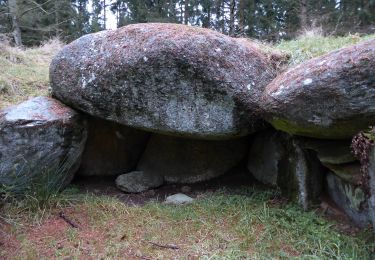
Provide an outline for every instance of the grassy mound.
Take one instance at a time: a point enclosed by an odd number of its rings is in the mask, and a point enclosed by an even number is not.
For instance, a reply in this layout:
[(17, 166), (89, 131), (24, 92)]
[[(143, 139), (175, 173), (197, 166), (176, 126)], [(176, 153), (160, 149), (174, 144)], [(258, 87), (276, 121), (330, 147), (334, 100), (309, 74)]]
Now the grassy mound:
[(332, 51), (340, 48), (349, 46), (366, 40), (375, 39), (375, 34), (367, 35), (361, 37), (357, 35), (350, 35), (343, 37), (334, 37), (332, 36), (326, 37), (319, 35), (309, 34), (305, 34), (294, 40), (288, 41), (283, 41), (275, 45), (274, 47), (279, 50), (287, 53), (290, 55), (289, 66), (296, 65), (312, 58), (320, 56)]
[(5, 43), (0, 43), (0, 108), (24, 101), (31, 97), (39, 96), (48, 94), (49, 80), (49, 65), (52, 58), (63, 45), (59, 40), (50, 40), (39, 47), (22, 49), (12, 47)]

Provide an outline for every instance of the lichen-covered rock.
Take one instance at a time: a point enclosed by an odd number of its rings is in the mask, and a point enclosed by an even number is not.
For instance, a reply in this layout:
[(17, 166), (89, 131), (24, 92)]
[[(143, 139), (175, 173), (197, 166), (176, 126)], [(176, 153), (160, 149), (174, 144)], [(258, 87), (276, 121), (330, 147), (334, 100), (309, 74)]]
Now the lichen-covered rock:
[(323, 56), (309, 60), (281, 74), (268, 85), (260, 103), (264, 111), (266, 119), (276, 128), (292, 134), (318, 138), (339, 139), (351, 138), (356, 133), (374, 123), (375, 119), (375, 40), (370, 40), (362, 43), (335, 51)]
[(296, 201), (305, 209), (306, 209), (318, 202), (323, 184), (323, 176), (324, 170), (316, 156), (313, 152), (304, 149), (302, 145), (294, 138), (284, 133), (270, 130), (256, 134), (250, 149), (247, 166), (249, 170), (257, 180), (263, 183), (280, 188), (282, 194), (292, 200)]
[(88, 117), (88, 136), (85, 149), (82, 156), (81, 166), (78, 172), (79, 175), (88, 176), (96, 175), (97, 176), (109, 176), (117, 175), (134, 170), (137, 164), (139, 159), (145, 148), (150, 135), (148, 133), (109, 121), (96, 118)]
[(101, 32), (84, 36), (63, 48), (53, 60), (50, 69), (50, 76), (53, 95), (72, 107), (92, 115), (137, 128), (165, 134), (179, 135), (207, 139), (219, 139), (247, 135), (259, 127), (256, 102), (264, 88), (276, 75), (269, 59), (253, 46), (211, 30), (175, 24), (155, 24), (149, 23), (125, 26), (117, 30)]
[(328, 187), (327, 189), (328, 193), (334, 202), (359, 226), (364, 227), (368, 224), (370, 220), (369, 216), (368, 203), (366, 196), (363, 190), (359, 187), (349, 183), (331, 173), (327, 174), (327, 183)]
[(0, 111), (0, 187), (6, 188), (16, 193), (21, 193), (28, 189), (36, 182), (45, 182), (45, 185), (55, 185), (54, 188), (60, 188), (71, 180), (79, 165), (81, 156), (86, 140), (86, 126), (81, 116), (71, 109), (62, 104), (58, 101), (47, 97), (38, 97)]
[(164, 183), (164, 180), (162, 175), (155, 174), (145, 173), (141, 171), (134, 171), (132, 172), (120, 175), (116, 178), (116, 186), (121, 190), (128, 193), (138, 193), (146, 191), (150, 189), (159, 187), (160, 186)]
[(246, 156), (248, 149), (248, 137), (230, 140), (218, 141), (196, 140), (153, 134), (139, 163), (137, 169), (148, 174), (155, 174), (164, 176), (165, 181), (173, 183), (193, 183), (207, 180), (222, 175), (235, 166)]

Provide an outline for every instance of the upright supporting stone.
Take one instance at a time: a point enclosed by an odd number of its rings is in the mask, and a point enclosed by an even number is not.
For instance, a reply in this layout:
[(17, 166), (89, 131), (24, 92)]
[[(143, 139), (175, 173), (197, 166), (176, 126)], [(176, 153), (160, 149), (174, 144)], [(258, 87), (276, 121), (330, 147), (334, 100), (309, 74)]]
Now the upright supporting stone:
[(369, 218), (368, 201), (365, 193), (362, 188), (357, 185), (353, 185), (352, 183), (348, 182), (332, 173), (329, 173), (327, 176), (328, 193), (333, 201), (351, 218), (354, 223), (361, 227), (365, 227), (369, 222)]
[(89, 117), (88, 120), (88, 136), (86, 146), (82, 156), (82, 161), (80, 169), (78, 172), (79, 175), (88, 176), (114, 176), (132, 171), (135, 167), (146, 146), (149, 137), (149, 133), (122, 125), (109, 121), (97, 118)]
[(369, 166), (368, 171), (370, 179), (369, 186), (370, 190), (369, 207), (369, 213), (371, 221), (372, 221), (374, 233), (375, 231), (375, 147), (373, 147), (370, 152), (369, 157)]
[(322, 180), (323, 170), (319, 161), (314, 152), (303, 148), (299, 141), (287, 134), (270, 130), (256, 135), (249, 153), (248, 166), (249, 171), (253, 174), (256, 179), (263, 183), (275, 186), (281, 189), (283, 195), (298, 202), (305, 210), (317, 202), (322, 189)]
[(26, 190), (44, 188), (44, 184), (50, 189), (58, 189), (62, 188), (71, 181), (80, 164), (82, 152), (85, 145), (87, 133), (85, 121), (78, 113), (54, 99), (45, 97), (38, 97), (0, 111), (0, 187), (18, 195), (22, 196)]

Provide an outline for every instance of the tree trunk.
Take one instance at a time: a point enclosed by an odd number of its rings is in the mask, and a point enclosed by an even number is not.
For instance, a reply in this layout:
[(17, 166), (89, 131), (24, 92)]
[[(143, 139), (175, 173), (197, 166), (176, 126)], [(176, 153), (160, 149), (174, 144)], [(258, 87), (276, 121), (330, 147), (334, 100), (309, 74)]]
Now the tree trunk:
[(299, 11), (300, 29), (303, 30), (304, 30), (308, 28), (307, 5), (307, 0), (299, 0)]
[(242, 37), (244, 34), (244, 23), (245, 25), (244, 17), (245, 1), (246, 0), (240, 0), (239, 5), (239, 10), (238, 8), (239, 16), (239, 33)]
[(236, 1), (234, 0), (230, 0), (230, 13), (229, 30), (229, 34), (230, 36), (234, 35), (235, 29), (235, 9)]
[(59, 12), (60, 10), (59, 5), (60, 1), (55, 0), (54, 2), (55, 14), (55, 36), (58, 37), (59, 35), (59, 19), (60, 21), (59, 16)]
[(12, 21), (12, 25), (14, 41), (16, 46), (22, 46), (22, 39), (21, 30), (19, 25), (18, 16), (18, 9), (17, 0), (8, 0), (8, 4), (9, 10), (11, 17)]
[(104, 24), (104, 30), (106, 30), (106, 6), (107, 8), (106, 4), (106, 0), (103, 0), (103, 8), (104, 14), (103, 12)]
[(188, 25), (186, 24), (188, 24), (189, 14), (189, 9), (188, 11), (189, 4), (189, 0), (185, 0), (184, 3), (184, 24)]

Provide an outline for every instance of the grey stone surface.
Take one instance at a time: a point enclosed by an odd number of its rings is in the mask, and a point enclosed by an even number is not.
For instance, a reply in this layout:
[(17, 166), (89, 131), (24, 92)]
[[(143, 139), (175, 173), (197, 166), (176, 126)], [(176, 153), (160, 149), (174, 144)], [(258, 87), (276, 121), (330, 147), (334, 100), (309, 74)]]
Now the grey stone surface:
[(137, 193), (161, 186), (164, 182), (163, 176), (156, 174), (151, 174), (145, 173), (141, 171), (134, 171), (129, 173), (123, 174), (121, 175), (116, 178), (116, 186), (121, 190), (128, 193)]
[(82, 158), (81, 166), (78, 172), (79, 175), (88, 176), (96, 175), (97, 176), (114, 176), (125, 172), (129, 172), (135, 169), (137, 163), (146, 146), (149, 137), (149, 133), (118, 124), (110, 121), (89, 117), (88, 120), (88, 136), (86, 146)]
[(248, 150), (249, 143), (248, 138), (242, 138), (222, 141), (202, 140), (197, 140), (175, 137), (153, 134), (139, 163), (137, 169), (143, 171), (148, 174), (156, 174), (164, 176), (165, 181), (173, 183), (193, 183), (208, 180), (223, 174), (238, 164), (241, 160), (245, 158)]
[(165, 201), (166, 204), (171, 204), (175, 205), (188, 204), (194, 201), (194, 199), (184, 194), (180, 193), (179, 193), (167, 197)]
[(341, 164), (332, 164), (324, 163), (324, 166), (331, 170), (336, 176), (337, 176), (343, 180), (350, 183), (354, 185), (358, 185), (361, 179), (362, 175), (361, 170), (360, 171), (361, 166), (359, 162), (355, 163)]
[(351, 151), (351, 140), (324, 140), (308, 138), (298, 138), (301, 144), (304, 148), (312, 150), (316, 152), (319, 159), (322, 163), (335, 164), (340, 164), (351, 163), (357, 161), (357, 160), (354, 156)]
[(256, 101), (265, 87), (275, 76), (274, 64), (248, 41), (241, 41), (207, 29), (174, 24), (156, 24), (148, 23), (125, 26), (117, 30), (101, 32), (84, 36), (63, 48), (53, 60), (50, 69), (50, 76), (53, 95), (72, 107), (96, 116), (134, 127), (164, 134), (179, 135), (205, 139), (220, 139), (246, 135), (261, 127)]
[(0, 185), (11, 186), (19, 191), (29, 188), (31, 184), (37, 181), (45, 181), (49, 178), (56, 181), (56, 186), (61, 187), (70, 182), (79, 166), (81, 155), (84, 148), (87, 133), (85, 123), (81, 116), (71, 109), (62, 104), (58, 101), (47, 97), (37, 97), (15, 106), (4, 109), (0, 111)]
[(314, 153), (304, 149), (297, 140), (287, 134), (273, 130), (269, 130), (255, 135), (250, 150), (247, 166), (249, 170), (258, 181), (270, 185), (280, 187), (282, 194), (292, 200), (296, 201), (305, 209), (317, 203), (323, 186), (323, 176), (324, 170)]
[(315, 58), (294, 67), (281, 74), (268, 85), (260, 102), (264, 112), (264, 117), (276, 128), (292, 134), (318, 138), (333, 139), (349, 139), (355, 134), (373, 124), (375, 120), (375, 77), (374, 69), (375, 65), (375, 38), (362, 43), (335, 51), (320, 57)]
[(357, 187), (345, 181), (331, 173), (328, 173), (327, 178), (328, 192), (333, 201), (360, 227), (364, 227), (369, 224), (370, 220), (368, 206), (368, 202), (365, 194), (360, 187)]

